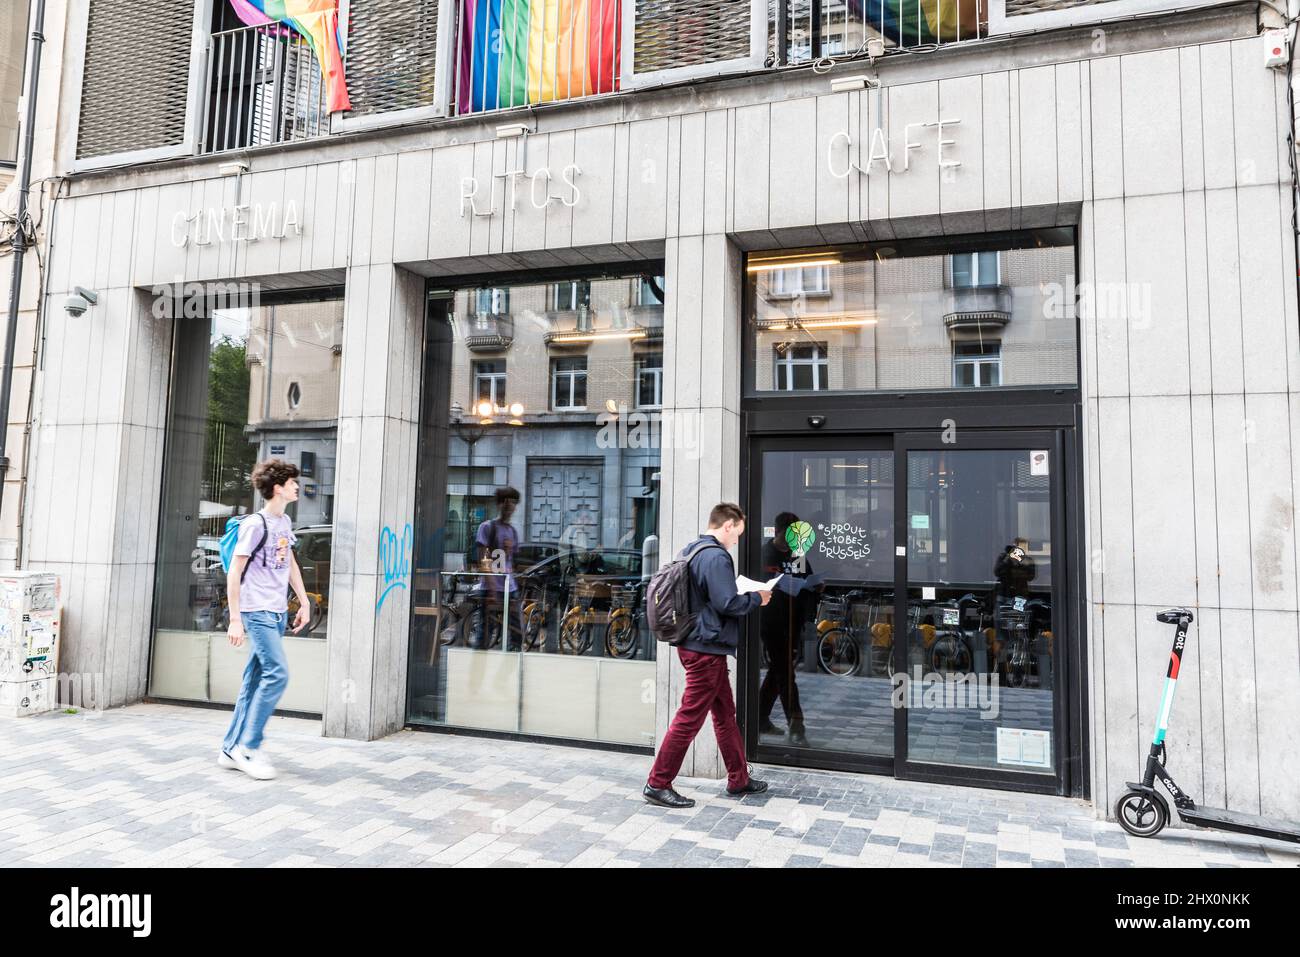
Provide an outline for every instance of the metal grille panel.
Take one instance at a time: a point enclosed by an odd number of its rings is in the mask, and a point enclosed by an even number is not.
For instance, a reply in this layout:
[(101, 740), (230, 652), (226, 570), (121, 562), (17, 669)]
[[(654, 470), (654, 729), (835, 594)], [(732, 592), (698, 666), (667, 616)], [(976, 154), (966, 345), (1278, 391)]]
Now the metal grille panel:
[(634, 73), (638, 74), (744, 58), (750, 54), (751, 0), (636, 0)]
[(1104, 5), (1114, 0), (1006, 0), (1006, 16), (1012, 16), (1088, 6)]
[(183, 144), (185, 136), (194, 0), (90, 0), (77, 154), (82, 159)]
[(346, 72), (353, 115), (381, 113), (433, 105), (435, 101), (435, 67), (440, 0), (367, 0), (352, 3), (348, 39)]

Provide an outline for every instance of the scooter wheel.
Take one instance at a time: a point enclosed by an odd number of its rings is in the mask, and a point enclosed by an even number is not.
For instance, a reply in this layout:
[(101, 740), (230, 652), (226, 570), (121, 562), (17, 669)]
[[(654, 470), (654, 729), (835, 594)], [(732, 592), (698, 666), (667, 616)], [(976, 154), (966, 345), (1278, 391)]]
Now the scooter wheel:
[(1115, 815), (1122, 828), (1131, 835), (1138, 837), (1155, 837), (1167, 824), (1168, 813), (1163, 802), (1146, 793), (1130, 789), (1120, 797), (1115, 806)]

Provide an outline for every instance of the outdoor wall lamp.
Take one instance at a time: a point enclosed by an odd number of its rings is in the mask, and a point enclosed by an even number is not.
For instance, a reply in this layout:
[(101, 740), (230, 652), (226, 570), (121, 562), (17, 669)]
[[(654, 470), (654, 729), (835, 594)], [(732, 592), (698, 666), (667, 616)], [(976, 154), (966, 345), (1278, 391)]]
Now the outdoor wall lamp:
[(97, 304), (98, 298), (97, 293), (79, 286), (75, 286), (73, 294), (66, 299), (64, 305), (65, 311), (71, 316), (76, 318), (85, 314), (91, 306)]

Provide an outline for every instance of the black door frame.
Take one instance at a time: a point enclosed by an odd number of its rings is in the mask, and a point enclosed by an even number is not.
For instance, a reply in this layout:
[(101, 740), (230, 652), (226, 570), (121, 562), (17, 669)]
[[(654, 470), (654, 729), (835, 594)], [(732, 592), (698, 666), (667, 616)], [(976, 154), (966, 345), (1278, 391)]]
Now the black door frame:
[[(752, 664), (759, 647), (758, 641), (745, 640), (738, 655), (738, 710), (746, 740), (746, 750), (756, 761), (802, 767), (886, 774), (895, 774), (895, 756), (873, 755), (860, 752), (817, 751), (813, 749), (793, 749), (760, 742), (758, 731), (758, 715), (760, 668)], [(887, 433), (818, 436), (796, 435), (752, 436), (749, 445), (749, 488), (745, 490), (744, 509), (752, 520), (747, 526), (743, 556), (751, 570), (760, 567), (763, 536), (754, 532), (761, 532), (762, 455), (770, 451), (809, 451), (886, 452), (896, 457), (893, 437)], [(746, 621), (747, 633), (757, 639), (757, 628), (754, 623), (756, 614)]]
[[(1065, 551), (1057, 544), (1065, 542), (1064, 482), (1056, 476), (1056, 465), (1064, 463), (1064, 436), (1061, 430), (1024, 430), (974, 431), (955, 427), (949, 435), (939, 432), (895, 432), (895, 532), (908, 529), (908, 453), (914, 451), (943, 451), (1047, 449), (1049, 453), (1051, 554), (1052, 606), (1052, 634), (1068, 636), (1073, 633), (1062, 626), (1070, 602)], [(1053, 775), (996, 768), (933, 764), (907, 758), (909, 709), (905, 706), (896, 712), (894, 728), (895, 734), (896, 776), (901, 779), (1061, 794), (1068, 793), (1068, 727), (1066, 702), (1070, 677), (1068, 659), (1059, 668), (1053, 661)], [(895, 622), (906, 622), (908, 594), (908, 553), (898, 554), (896, 538), (895, 567)], [(902, 640), (894, 642), (894, 668), (907, 670), (907, 639)], [(1062, 650), (1068, 642), (1057, 643)]]
[[(1059, 479), (1053, 486), (1053, 633), (1069, 637), (1054, 663), (1054, 775), (936, 765), (899, 760), (899, 734), (906, 735), (905, 721), (895, 721), (895, 756), (889, 757), (759, 746), (758, 734), (758, 672), (751, 649), (757, 648), (754, 622), (746, 621), (747, 637), (739, 654), (738, 706), (748, 751), (759, 761), (775, 759), (790, 766), (891, 774), (901, 779), (1073, 796), (1087, 799), (1090, 795), (1086, 703), (1088, 694), (1086, 640), (1080, 407), (1078, 390), (1072, 389), (1004, 390), (970, 398), (970, 404), (954, 405), (954, 394), (830, 395), (744, 401), (740, 487), (743, 507), (757, 519), (761, 508), (761, 451), (782, 449), (870, 449), (882, 441), (894, 443), (896, 474), (900, 449), (931, 447), (946, 449), (1015, 447), (1052, 449)], [(762, 535), (751, 536), (742, 553), (748, 568), (758, 567)], [(906, 518), (906, 480), (896, 483), (895, 528)], [(1045, 445), (1010, 444), (1035, 435), (1052, 440)], [(944, 431), (959, 421), (955, 441), (944, 442)], [(902, 578), (896, 566), (895, 583), (905, 581), (905, 558), (894, 557), (904, 563)], [(896, 600), (905, 600), (903, 591), (895, 587)], [(896, 642), (896, 655), (906, 643)]]

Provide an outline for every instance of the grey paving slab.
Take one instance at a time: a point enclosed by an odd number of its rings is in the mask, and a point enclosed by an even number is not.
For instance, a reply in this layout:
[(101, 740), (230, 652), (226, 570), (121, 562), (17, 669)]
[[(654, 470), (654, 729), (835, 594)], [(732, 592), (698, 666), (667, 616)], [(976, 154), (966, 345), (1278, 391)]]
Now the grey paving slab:
[(229, 717), (222, 712), (163, 705), (138, 705), (88, 717), (59, 715), (0, 721), (0, 782), (17, 785), (0, 791), (0, 866), (115, 866), (120, 864), (269, 866), (287, 860), (329, 866), (498, 866), (627, 864), (664, 867), (839, 866), (860, 861), (894, 866), (1181, 867), (1299, 866), (1300, 852), (1272, 841), (1176, 828), (1149, 842), (1130, 838), (1081, 800), (900, 781), (886, 777), (756, 766), (771, 790), (738, 800), (725, 795), (722, 781), (680, 779), (675, 786), (698, 803), (691, 810), (669, 811), (645, 805), (639, 794), (650, 762), (643, 756), (520, 742), (402, 732), (372, 743), (321, 738), (318, 723), (276, 718), (268, 730), (266, 751), (281, 773), (274, 781), (258, 782), (215, 765), (216, 745)]

